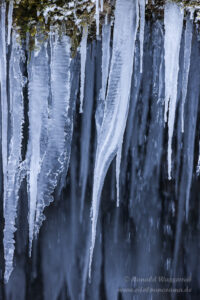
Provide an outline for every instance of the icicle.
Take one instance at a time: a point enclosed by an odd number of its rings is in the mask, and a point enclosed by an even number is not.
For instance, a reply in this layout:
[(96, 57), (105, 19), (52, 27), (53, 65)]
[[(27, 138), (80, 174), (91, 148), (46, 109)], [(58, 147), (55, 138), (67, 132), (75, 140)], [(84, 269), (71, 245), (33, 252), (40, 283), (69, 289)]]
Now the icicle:
[(70, 71), (72, 75), (70, 75), (71, 77), (70, 98), (70, 104), (68, 113), (70, 120), (67, 125), (66, 130), (67, 134), (66, 135), (66, 140), (68, 157), (65, 162), (64, 166), (63, 167), (63, 171), (61, 175), (61, 178), (59, 182), (57, 192), (57, 196), (60, 197), (64, 187), (66, 186), (67, 175), (68, 171), (68, 166), (70, 159), (70, 151), (73, 133), (74, 127), (74, 122), (73, 122), (76, 104), (77, 99), (79, 90), (80, 76), (80, 69), (79, 60), (74, 58), (71, 62)]
[(11, 117), (10, 122), (10, 135), (11, 137), (9, 147), (9, 152), (7, 174), (7, 186), (5, 192), (5, 202), (4, 215), (5, 219), (4, 238), (4, 245), (5, 267), (5, 281), (7, 282), (9, 278), (13, 268), (14, 243), (15, 221), (16, 216), (17, 212), (18, 194), (21, 182), (20, 175), (21, 150), (22, 142), (23, 109), (23, 86), (25, 82), (22, 76), (20, 68), (20, 64), (23, 57), (23, 53), (19, 46), (16, 42), (15, 38), (15, 34), (13, 34), (12, 51), (11, 50), (10, 67), (9, 73), (10, 85), (10, 113)]
[(169, 2), (165, 6), (164, 16), (165, 30), (165, 39), (164, 43), (165, 53), (165, 115), (164, 117), (166, 123), (167, 119), (167, 113), (169, 109), (168, 124), (168, 178), (171, 179), (172, 142), (175, 118), (176, 103), (177, 97), (178, 74), (179, 72), (179, 57), (181, 38), (182, 35), (183, 19), (184, 14), (182, 9), (177, 4)]
[(40, 172), (42, 157), (42, 146), (43, 126), (45, 118), (47, 123), (47, 118), (48, 114), (47, 112), (49, 92), (48, 77), (48, 61), (47, 52), (44, 46), (42, 46), (38, 53), (32, 53), (31, 59), (28, 70), (29, 80), (29, 135), (28, 154), (28, 158), (30, 162), (30, 172), (28, 178), (29, 186), (28, 184), (29, 192), (29, 250), (31, 255), (32, 243), (33, 239), (35, 220), (36, 208), (37, 202), (38, 184), (38, 177)]
[(142, 73), (143, 69), (143, 54), (144, 42), (144, 38), (145, 22), (145, 0), (139, 0), (140, 14), (140, 31), (139, 35), (140, 43), (140, 73)]
[(87, 43), (88, 33), (88, 29), (87, 25), (83, 27), (83, 31), (81, 45), (80, 44), (81, 58), (81, 80), (80, 97), (80, 113), (83, 113), (83, 104), (84, 96), (85, 78), (85, 69), (86, 65), (87, 49)]
[(12, 26), (13, 9), (13, 6), (14, 0), (10, 0), (9, 3), (8, 18), (8, 35), (7, 37), (8, 41), (8, 45), (10, 45), (11, 32)]
[(96, 88), (98, 95), (96, 106), (95, 118), (97, 137), (97, 141), (99, 135), (103, 119), (104, 112), (105, 106), (105, 96), (103, 99), (102, 92), (102, 78), (103, 70), (102, 63), (103, 65), (102, 56), (102, 43), (96, 43), (97, 47), (96, 64)]
[[(143, 179), (144, 182), (150, 182), (148, 181), (154, 182), (154, 186), (150, 188), (153, 190), (157, 188), (159, 176), (155, 174), (160, 172), (160, 165), (162, 154), (162, 150), (164, 130), (163, 107), (163, 100), (162, 102), (164, 91), (164, 51), (163, 46), (164, 34), (162, 26), (162, 22), (160, 20), (155, 22), (151, 28), (152, 33), (151, 42), (153, 47), (152, 58), (153, 58), (152, 65), (152, 73), (150, 73), (150, 78), (148, 79), (144, 77), (145, 87), (146, 88), (148, 84), (145, 82), (149, 82), (153, 87), (153, 92), (152, 99), (150, 107), (151, 121), (147, 124), (148, 128), (148, 135), (146, 143), (146, 150), (144, 158)], [(145, 97), (145, 92), (143, 91), (144, 104), (149, 102)], [(148, 94), (150, 94), (150, 90)], [(151, 51), (151, 49), (148, 50)]]
[(101, 12), (103, 12), (104, 8), (104, 0), (101, 0)]
[(5, 194), (7, 182), (7, 146), (8, 124), (8, 114), (7, 93), (7, 73), (6, 52), (6, 33), (5, 31), (6, 25), (5, 21), (6, 17), (6, 4), (4, 0), (1, 6), (1, 18), (0, 39), (0, 65), (1, 87), (1, 103), (2, 125), (2, 154), (3, 174), (4, 196), (4, 208), (5, 206)]
[(71, 151), (71, 139), (72, 131), (73, 113), (71, 99), (74, 100), (74, 97), (70, 97), (71, 89), (71, 73), (70, 69), (71, 65), (70, 50), (70, 41), (68, 37), (64, 36), (61, 39), (56, 36), (57, 40), (53, 43), (51, 51), (52, 54), (50, 67), (51, 71), (51, 99), (50, 116), (48, 126), (48, 133), (45, 152), (42, 159), (41, 168), (38, 178), (38, 192), (34, 234), (37, 235), (40, 227), (44, 219), (43, 211), (46, 206), (48, 206), (53, 200), (52, 192), (53, 193), (63, 172), (64, 168), (68, 169), (68, 165)]
[(114, 36), (113, 41), (113, 49), (107, 94), (103, 121), (97, 143), (97, 147), (95, 163), (92, 206), (91, 210), (92, 218), (92, 231), (89, 266), (89, 278), (91, 275), (91, 268), (94, 248), (95, 244), (96, 230), (99, 206), (100, 202), (101, 192), (106, 174), (111, 162), (119, 149), (123, 138), (127, 118), (129, 103), (134, 53), (135, 43), (137, 28), (136, 4), (131, 0), (117, 0), (116, 4)]
[(200, 141), (199, 144), (199, 156), (197, 165), (196, 169), (196, 173), (198, 177), (200, 174)]
[(106, 12), (105, 21), (105, 25), (108, 25), (108, 14)]
[(190, 20), (194, 20), (194, 16), (195, 8), (190, 8)]
[(101, 96), (102, 100), (105, 100), (106, 96), (106, 91), (108, 78), (110, 61), (110, 46), (111, 28), (111, 24), (107, 24), (109, 25), (103, 25), (102, 32), (102, 83)]
[[(129, 116), (128, 117), (126, 132), (126, 136), (124, 146), (124, 153), (123, 158), (124, 156), (123, 169), (123, 174), (126, 174), (127, 167), (128, 161), (127, 156), (128, 158), (128, 153), (130, 149), (133, 132), (133, 129), (134, 123), (133, 123), (136, 105), (138, 100), (139, 96), (140, 89), (142, 76), (140, 72), (140, 62), (139, 47), (136, 47), (135, 52), (134, 66), (133, 77), (132, 88), (130, 102)], [(126, 176), (123, 176), (124, 183)]]
[(82, 115), (81, 134), (81, 151), (80, 172), (80, 176), (79, 180), (81, 187), (81, 200), (80, 217), (80, 221), (82, 221), (82, 217), (84, 208), (84, 202), (86, 190), (87, 179), (89, 170), (90, 154), (90, 143), (92, 120), (93, 105), (94, 99), (94, 89), (95, 67), (95, 53), (96, 48), (94, 44), (89, 47), (88, 51), (91, 52), (88, 56), (87, 60), (86, 71), (87, 69), (86, 76), (85, 95), (84, 110), (84, 114)]
[(117, 207), (119, 207), (120, 199), (120, 171), (121, 161), (122, 147), (122, 143), (119, 147), (116, 158), (116, 180), (117, 196)]
[(96, 0), (96, 35), (99, 36), (99, 17), (100, 19), (99, 12), (99, 0)]
[(192, 42), (192, 38), (193, 24), (188, 17), (187, 19), (185, 33), (184, 52), (184, 65), (183, 70), (182, 89), (182, 105), (181, 116), (182, 132), (184, 132), (184, 110), (187, 93), (188, 84), (190, 65), (191, 50)]

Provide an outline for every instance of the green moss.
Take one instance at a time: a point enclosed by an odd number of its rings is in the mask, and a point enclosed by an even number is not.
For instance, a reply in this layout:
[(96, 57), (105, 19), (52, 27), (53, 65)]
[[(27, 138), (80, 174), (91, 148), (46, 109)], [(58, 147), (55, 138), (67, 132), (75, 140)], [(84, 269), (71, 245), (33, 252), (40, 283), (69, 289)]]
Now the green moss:
[[(14, 0), (13, 25), (20, 35), (21, 40), (26, 38), (27, 33), (29, 33), (30, 48), (32, 49), (34, 45), (35, 36), (42, 36), (46, 38), (51, 30), (56, 30), (59, 32), (65, 32), (71, 39), (72, 49), (72, 56), (75, 56), (77, 48), (80, 43), (82, 32), (82, 28), (87, 24), (90, 39), (94, 37), (95, 27), (95, 4), (90, 0), (75, 0), (77, 1), (68, 0)], [(107, 13), (111, 15), (113, 11), (113, 7), (105, 3), (104, 10), (101, 14), (101, 19), (102, 21)], [(74, 6), (71, 4), (74, 3)]]
[[(88, 28), (89, 39), (94, 39), (96, 30), (95, 15), (95, 4), (90, 0), (35, 0), (14, 0), (13, 25), (20, 34), (21, 41), (26, 38), (27, 33), (29, 33), (30, 49), (34, 47), (35, 36), (43, 36), (44, 39), (48, 37), (50, 30), (56, 30), (59, 32), (65, 32), (71, 39), (71, 44), (72, 56), (75, 56), (77, 48), (80, 43), (82, 33), (82, 29), (86, 24)], [(151, 19), (154, 15), (156, 18), (163, 17), (163, 8), (166, 1), (173, 1), (181, 4), (185, 7), (192, 7), (200, 5), (200, 0), (149, 0), (146, 9), (146, 17)], [(110, 4), (105, 0), (104, 1), (104, 10), (100, 15), (100, 24), (103, 23), (106, 14), (111, 18), (114, 14), (114, 4)], [(7, 1), (9, 4), (9, 0), (5, 0)]]

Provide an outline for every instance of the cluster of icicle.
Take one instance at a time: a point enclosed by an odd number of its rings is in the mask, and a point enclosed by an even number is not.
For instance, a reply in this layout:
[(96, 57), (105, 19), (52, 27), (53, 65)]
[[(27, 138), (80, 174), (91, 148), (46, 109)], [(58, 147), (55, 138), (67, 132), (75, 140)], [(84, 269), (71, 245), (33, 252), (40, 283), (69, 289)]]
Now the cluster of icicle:
[[(52, 194), (57, 186), (64, 187), (70, 158), (71, 142), (73, 131), (73, 115), (75, 108), (75, 100), (78, 93), (78, 83), (74, 84), (73, 71), (73, 61), (70, 57), (70, 39), (66, 36), (60, 37), (55, 33), (50, 33), (49, 40), (38, 46), (36, 50), (29, 54), (27, 71), (29, 78), (25, 78), (22, 66), (25, 61), (25, 55), (24, 50), (17, 41), (16, 32), (11, 30), (12, 20), (13, 1), (10, 1), (8, 16), (8, 26), (6, 26), (6, 5), (4, 0), (1, 5), (0, 50), (1, 116), (2, 131), (1, 135), (3, 171), (3, 190), (5, 227), (4, 232), (5, 281), (8, 281), (13, 268), (15, 222), (21, 182), (26, 178), (29, 204), (29, 248), (31, 253), (32, 241), (37, 235), (44, 218), (43, 213), (45, 207), (49, 205), (53, 198)], [(94, 249), (98, 214), (102, 189), (107, 170), (116, 155), (117, 207), (120, 202), (119, 179), (123, 140), (129, 109), (129, 104), (134, 66), (134, 57), (137, 34), (139, 29), (140, 53), (140, 63), (139, 74), (143, 73), (143, 53), (145, 22), (145, 0), (116, 0), (112, 48), (111, 50), (111, 24), (102, 25), (102, 84), (97, 105), (96, 118), (97, 140), (93, 185), (91, 216), (92, 220), (90, 253), (88, 264), (89, 276), (91, 276), (91, 268)], [(178, 83), (180, 46), (183, 28), (184, 12), (180, 6), (170, 2), (165, 7), (164, 19), (165, 33), (164, 41), (165, 61), (165, 96), (163, 117), (168, 126), (168, 178), (172, 179), (172, 142), (176, 110)], [(184, 106), (186, 100), (190, 63), (193, 23), (191, 19), (187, 16), (184, 37), (184, 60), (182, 84), (182, 131), (184, 131)], [(87, 137), (88, 124), (87, 117), (92, 114), (92, 107), (88, 107), (87, 112), (83, 111), (85, 71), (87, 48), (88, 28), (84, 27), (80, 50), (81, 59), (80, 68), (80, 112), (86, 115), (83, 136)], [(25, 157), (22, 156), (22, 147), (24, 140), (24, 85), (28, 85), (28, 143)], [(80, 179), (82, 188), (81, 207), (80, 217), (82, 216), (86, 186), (86, 175), (89, 166), (81, 154)], [(99, 9), (103, 10), (103, 3), (96, 0), (96, 11), (97, 35), (99, 35)], [(187, 186), (186, 215), (188, 214), (190, 185), (192, 176), (192, 172)], [(81, 151), (84, 155), (88, 150), (88, 143), (81, 143)], [(11, 53), (8, 60), (8, 48)]]

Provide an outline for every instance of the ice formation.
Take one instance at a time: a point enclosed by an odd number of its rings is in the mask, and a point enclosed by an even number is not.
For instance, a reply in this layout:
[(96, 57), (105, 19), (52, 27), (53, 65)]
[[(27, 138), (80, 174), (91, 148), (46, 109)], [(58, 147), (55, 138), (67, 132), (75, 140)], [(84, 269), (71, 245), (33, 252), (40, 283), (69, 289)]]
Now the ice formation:
[(84, 26), (83, 31), (82, 39), (80, 47), (81, 59), (81, 81), (80, 98), (80, 113), (84, 112), (83, 111), (83, 105), (84, 95), (85, 77), (85, 68), (86, 64), (87, 46), (88, 30), (87, 26)]
[(96, 35), (99, 36), (99, 24), (100, 20), (99, 11), (99, 0), (96, 0)]
[(140, 14), (140, 35), (139, 33), (140, 39), (140, 73), (142, 73), (143, 67), (143, 55), (144, 41), (144, 37), (145, 21), (145, 0), (139, 0)]
[[(97, 146), (95, 164), (91, 215), (92, 213), (92, 229), (89, 272), (89, 276), (91, 276), (91, 266), (95, 242), (97, 221), (101, 192), (106, 174), (111, 162), (119, 149), (121, 148), (128, 113), (130, 93), (133, 64), (138, 17), (136, 13), (136, 5), (128, 0), (125, 1), (119, 0), (116, 2), (115, 19), (115, 24), (113, 42), (113, 46), (111, 63), (109, 75), (108, 88), (102, 123), (101, 126), (97, 142)], [(124, 19), (124, 15), (128, 15), (126, 19)], [(118, 166), (120, 165), (118, 161)]]
[(23, 136), (22, 131), (22, 126), (24, 122), (24, 118), (23, 87), (25, 83), (20, 66), (21, 62), (24, 60), (24, 56), (23, 52), (20, 47), (16, 42), (16, 38), (13, 33), (12, 49), (10, 61), (9, 77), (10, 79), (10, 107), (9, 111), (11, 116), (9, 127), (10, 133), (10, 140), (8, 149), (8, 153), (6, 189), (4, 191), (4, 202), (5, 200), (4, 209), (5, 222), (4, 237), (4, 249), (6, 266), (5, 279), (7, 281), (12, 271), (12, 266), (14, 251), (14, 243), (15, 221), (17, 213), (17, 206), (18, 202), (20, 185), (23, 178), (25, 172), (22, 161), (22, 140)]
[(184, 14), (183, 9), (176, 4), (168, 2), (165, 6), (164, 23), (165, 21), (165, 41), (164, 45), (165, 51), (165, 117), (165, 122), (167, 122), (167, 114), (168, 116), (168, 178), (171, 179), (172, 177), (172, 141), (174, 129), (175, 115), (176, 111), (177, 95), (178, 82), (179, 66), (179, 56), (182, 33), (183, 21)]
[[(108, 257), (103, 267), (109, 280), (105, 282), (105, 289), (110, 299), (118, 299), (117, 290), (126, 272), (125, 264), (116, 265), (115, 257), (111, 257), (112, 251), (128, 257), (126, 263), (133, 263), (128, 255), (131, 248), (131, 222), (127, 223), (127, 237), (123, 237), (123, 230), (120, 226), (121, 212), (126, 207), (128, 214), (141, 236), (136, 245), (138, 260), (142, 266), (142, 236), (154, 236), (155, 226), (159, 227), (159, 218), (160, 206), (169, 204), (169, 213), (172, 219), (176, 213), (175, 240), (172, 271), (174, 276), (177, 269), (183, 222), (188, 223), (190, 216), (190, 201), (195, 169), (198, 177), (200, 172), (200, 158), (197, 153), (199, 134), (198, 122), (199, 76), (199, 48), (198, 35), (191, 16), (185, 15), (186, 23), (184, 27), (184, 12), (182, 7), (172, 2), (167, 3), (164, 8), (164, 28), (162, 20), (145, 21), (145, 6), (149, 1), (117, 0), (114, 20), (106, 14), (104, 24), (102, 14), (107, 2), (96, 0), (96, 27), (97, 41), (90, 41), (89, 27), (84, 24), (80, 48), (75, 58), (71, 58), (71, 42), (67, 35), (51, 30), (47, 39), (42, 42), (40, 34), (35, 36), (35, 48), (31, 51), (24, 43), (19, 43), (17, 31), (12, 27), (13, 1), (9, 3), (7, 11), (5, 1), (1, 2), (0, 37), (1, 131), (2, 183), (3, 212), (5, 221), (4, 234), (5, 281), (8, 281), (12, 272), (15, 247), (15, 233), (17, 226), (18, 207), (27, 199), (20, 194), (27, 195), (29, 244), (29, 255), (33, 252), (32, 245), (45, 218), (45, 209), (54, 199), (56, 210), (64, 190), (67, 195), (65, 205), (61, 210), (57, 228), (52, 220), (45, 226), (49, 226), (52, 232), (47, 232), (41, 245), (43, 261), (42, 268), (45, 289), (48, 290), (48, 275), (59, 284), (51, 286), (56, 300), (66, 279), (70, 296), (76, 294), (76, 300), (80, 295), (83, 300), (87, 289), (87, 277), (94, 278), (100, 285), (100, 271), (105, 254)], [(110, 184), (106, 196), (110, 202), (115, 199), (117, 206), (114, 217), (114, 228), (109, 228), (104, 237), (99, 225), (108, 227), (109, 222), (98, 224), (102, 190), (107, 177)], [(48, 266), (48, 258), (54, 251), (47, 242), (52, 238), (59, 253), (56, 262), (62, 264), (58, 279), (52, 270), (56, 267), (52, 261)], [(76, 286), (71, 281), (77, 276), (74, 266), (78, 260), (81, 271), (81, 282)], [(164, 191), (162, 195), (159, 186), (161, 179), (173, 188)], [(60, 244), (69, 247), (70, 257), (61, 252)], [(93, 287), (91, 299), (97, 299), (98, 289)], [(111, 265), (116, 267), (116, 279), (112, 281), (113, 275)], [(166, 155), (168, 167), (168, 179), (164, 168)], [(168, 224), (164, 228), (169, 236), (172, 230)], [(67, 221), (63, 212), (69, 210), (70, 217)], [(165, 137), (168, 133), (167, 151), (165, 151)], [(91, 203), (91, 225), (89, 221), (89, 209)], [(117, 242), (121, 239), (125, 242), (123, 247)], [(50, 292), (46, 291), (45, 298), (49, 299)], [(57, 237), (59, 229), (61, 229), (62, 237)], [(78, 105), (80, 114), (75, 115)], [(114, 241), (112, 247), (108, 240)], [(112, 282), (112, 290), (108, 284)], [(70, 271), (74, 277), (69, 276)]]
[(107, 85), (109, 72), (110, 60), (110, 47), (111, 29), (111, 24), (104, 24), (102, 30), (102, 75), (103, 73), (102, 80), (102, 85), (100, 98), (101, 96), (102, 100), (105, 100), (106, 96)]
[(41, 143), (43, 133), (47, 126), (48, 106), (49, 89), (48, 82), (48, 60), (47, 53), (46, 49), (44, 45), (36, 54), (31, 56), (28, 70), (29, 86), (29, 140), (27, 156), (27, 160), (29, 164), (28, 184), (29, 194), (29, 241), (30, 253), (31, 251), (32, 243), (34, 231), (36, 212), (39, 182), (39, 176), (44, 153), (44, 147)]
[(37, 206), (36, 210), (34, 231), (35, 231), (36, 236), (44, 218), (43, 213), (44, 208), (50, 204), (53, 200), (52, 194), (54, 191), (59, 181), (64, 170), (66, 171), (68, 167), (71, 149), (71, 141), (73, 126), (72, 127), (73, 115), (73, 106), (71, 94), (71, 74), (70, 70), (71, 66), (70, 49), (70, 41), (68, 37), (62, 37), (61, 39), (56, 35), (54, 42), (51, 47), (50, 80), (50, 87), (51, 95), (49, 101), (49, 119), (45, 114), (48, 124), (43, 123), (44, 128), (43, 137), (41, 140), (42, 146), (40, 151), (42, 159), (40, 171), (38, 176)]
[(183, 71), (182, 90), (182, 132), (184, 132), (184, 108), (187, 94), (187, 90), (189, 77), (190, 63), (191, 51), (192, 41), (193, 23), (188, 16), (187, 18), (186, 25), (184, 40), (184, 67)]
[(10, 0), (9, 4), (8, 19), (8, 32), (7, 37), (8, 35), (7, 41), (8, 39), (8, 45), (10, 45), (11, 35), (12, 26), (12, 22), (13, 10), (14, 0)]

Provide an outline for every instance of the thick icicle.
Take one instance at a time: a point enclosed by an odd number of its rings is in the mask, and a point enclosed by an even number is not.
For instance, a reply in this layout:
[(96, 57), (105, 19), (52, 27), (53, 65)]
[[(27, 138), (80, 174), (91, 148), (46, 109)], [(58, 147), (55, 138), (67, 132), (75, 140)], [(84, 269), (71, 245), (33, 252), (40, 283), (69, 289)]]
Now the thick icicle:
[(109, 25), (103, 25), (102, 32), (102, 82), (101, 97), (103, 101), (106, 97), (106, 91), (108, 78), (110, 61), (110, 46), (111, 28), (111, 24), (107, 24)]
[(83, 29), (82, 39), (80, 47), (81, 59), (81, 80), (80, 97), (80, 113), (83, 113), (83, 104), (84, 96), (85, 78), (85, 70), (86, 66), (87, 48), (87, 44), (88, 32), (88, 28), (86, 24)]
[(139, 35), (140, 43), (140, 73), (142, 73), (143, 69), (143, 55), (144, 41), (144, 37), (145, 21), (145, 0), (139, 0), (140, 14), (140, 31)]
[(42, 46), (38, 53), (32, 53), (31, 59), (28, 70), (29, 80), (29, 136), (28, 155), (28, 159), (30, 162), (30, 170), (28, 178), (29, 186), (28, 185), (29, 193), (29, 239), (30, 255), (31, 253), (32, 243), (34, 231), (35, 219), (37, 202), (38, 184), (38, 178), (40, 171), (42, 159), (42, 137), (44, 133), (43, 125), (47, 119), (48, 114), (47, 110), (48, 106), (49, 89), (48, 80), (48, 59), (47, 52), (45, 46)]
[(12, 48), (10, 62), (9, 78), (10, 80), (10, 113), (11, 117), (10, 122), (10, 139), (8, 160), (7, 177), (7, 186), (5, 192), (5, 202), (4, 215), (5, 219), (4, 240), (5, 269), (5, 281), (8, 281), (13, 268), (14, 243), (15, 221), (16, 216), (17, 212), (18, 194), (20, 187), (21, 182), (20, 177), (21, 148), (22, 144), (22, 128), (24, 115), (23, 108), (23, 86), (25, 82), (20, 69), (20, 64), (23, 58), (23, 53), (19, 46), (16, 42), (15, 38), (15, 34), (13, 34)]
[(50, 116), (48, 126), (48, 138), (45, 153), (44, 153), (41, 165), (41, 170), (38, 179), (38, 191), (36, 215), (36, 219), (34, 232), (36, 236), (44, 219), (43, 212), (44, 208), (50, 204), (53, 200), (52, 192), (53, 194), (64, 168), (68, 169), (71, 147), (71, 138), (72, 130), (73, 112), (71, 109), (71, 105), (72, 105), (70, 96), (71, 88), (71, 75), (70, 68), (71, 64), (70, 51), (70, 41), (68, 37), (64, 36), (61, 38), (57, 37), (57, 39), (52, 46), (51, 53), (52, 53), (50, 69), (51, 67), (51, 97)]
[(184, 49), (184, 66), (183, 70), (182, 89), (182, 103), (181, 118), (182, 132), (184, 132), (184, 110), (187, 93), (188, 84), (190, 65), (191, 50), (192, 42), (193, 28), (193, 24), (189, 17), (190, 16), (188, 16), (186, 24), (185, 34)]
[(137, 19), (135, 2), (128, 0), (117, 0), (116, 4), (114, 36), (113, 41), (113, 48), (107, 95), (106, 100), (103, 120), (100, 132), (98, 136), (94, 176), (93, 192), (91, 214), (92, 212), (92, 231), (89, 266), (89, 276), (91, 276), (91, 267), (96, 235), (96, 230), (99, 206), (102, 188), (107, 171), (122, 142), (127, 118), (129, 103), (134, 53), (135, 43), (137, 28)]
[(10, 44), (11, 34), (12, 26), (13, 10), (13, 8), (14, 0), (10, 0), (9, 4), (8, 17), (8, 29), (7, 42), (9, 46)]
[(165, 117), (165, 122), (167, 122), (167, 114), (169, 111), (168, 118), (168, 178), (171, 179), (172, 159), (172, 142), (174, 126), (175, 118), (176, 105), (177, 95), (178, 77), (179, 71), (179, 56), (181, 40), (183, 23), (183, 19), (184, 13), (180, 6), (174, 3), (169, 2), (165, 6), (164, 16), (165, 30), (165, 38), (164, 42), (165, 54)]

